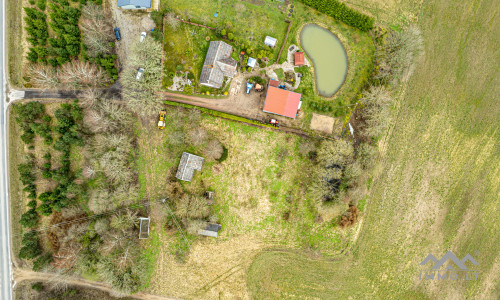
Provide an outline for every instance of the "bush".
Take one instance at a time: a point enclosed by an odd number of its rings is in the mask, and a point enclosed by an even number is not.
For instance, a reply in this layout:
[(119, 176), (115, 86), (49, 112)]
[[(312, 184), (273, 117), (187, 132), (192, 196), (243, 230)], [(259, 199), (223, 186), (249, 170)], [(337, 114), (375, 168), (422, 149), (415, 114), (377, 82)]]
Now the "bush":
[(22, 246), (19, 253), (19, 257), (23, 259), (31, 259), (36, 257), (41, 254), (42, 251), (39, 244), (38, 232), (34, 231), (30, 231), (25, 234), (24, 235), (21, 242)]
[(32, 228), (37, 226), (40, 218), (35, 209), (30, 209), (21, 216), (20, 223), (23, 227)]
[(40, 282), (36, 282), (38, 283), (34, 283), (32, 286), (32, 289), (38, 291), (36, 292), (41, 292), (44, 288), (43, 284)]
[(45, 11), (46, 7), (46, 0), (37, 0), (36, 4), (38, 8), (42, 11)]
[(337, 0), (299, 0), (303, 3), (317, 10), (330, 16), (351, 26), (359, 29), (363, 31), (368, 31), (372, 29), (374, 23), (374, 19), (350, 8), (345, 4)]
[(49, 263), (53, 261), (53, 257), (52, 254), (48, 253), (49, 254), (45, 254), (39, 257), (33, 262), (33, 266), (32, 270), (36, 272), (40, 271), (46, 267)]

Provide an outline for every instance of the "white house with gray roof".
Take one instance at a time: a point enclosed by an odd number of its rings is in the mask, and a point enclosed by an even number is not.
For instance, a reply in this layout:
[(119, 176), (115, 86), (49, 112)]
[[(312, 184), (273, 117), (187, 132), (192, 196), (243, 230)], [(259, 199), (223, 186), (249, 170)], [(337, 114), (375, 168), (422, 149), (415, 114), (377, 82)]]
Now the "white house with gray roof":
[(193, 177), (195, 169), (196, 170), (200, 171), (204, 162), (204, 158), (185, 152), (183, 152), (176, 175), (176, 179), (177, 178), (184, 181), (191, 181)]
[(147, 9), (151, 8), (151, 0), (118, 0), (118, 7), (122, 8), (123, 9)]
[(209, 47), (199, 81), (200, 84), (218, 89), (223, 85), (224, 77), (228, 77), (232, 78), (236, 73), (237, 61), (231, 58), (233, 50), (232, 46), (222, 41), (211, 41)]

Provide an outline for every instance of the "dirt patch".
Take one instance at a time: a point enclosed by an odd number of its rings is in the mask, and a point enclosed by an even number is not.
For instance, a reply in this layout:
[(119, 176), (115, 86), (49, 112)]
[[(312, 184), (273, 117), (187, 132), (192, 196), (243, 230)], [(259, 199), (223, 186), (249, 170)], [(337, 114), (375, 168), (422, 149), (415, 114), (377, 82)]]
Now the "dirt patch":
[(313, 114), (313, 115), (310, 126), (311, 129), (323, 132), (328, 134), (332, 134), (336, 120), (332, 117), (327, 116), (314, 113)]
[[(120, 28), (121, 37), (121, 41), (115, 41), (115, 43), (119, 60), (122, 65), (126, 65), (127, 58), (130, 54), (130, 48), (133, 42), (140, 38), (140, 33), (144, 31), (149, 34), (155, 26), (153, 21), (149, 16), (151, 14), (144, 12), (126, 11), (117, 7), (117, 6), (114, 0), (109, 7), (113, 20), (113, 28), (117, 27)], [(147, 38), (151, 38), (150, 34)]]

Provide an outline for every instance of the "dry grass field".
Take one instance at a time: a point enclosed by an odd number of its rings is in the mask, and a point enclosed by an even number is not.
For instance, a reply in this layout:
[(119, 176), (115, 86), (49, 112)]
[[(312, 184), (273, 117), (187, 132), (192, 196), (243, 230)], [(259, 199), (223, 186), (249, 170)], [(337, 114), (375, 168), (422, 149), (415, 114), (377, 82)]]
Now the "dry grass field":
[[(223, 298), (249, 298), (246, 282), (246, 274), (254, 256), (267, 247), (280, 247), (319, 249), (331, 255), (337, 254), (346, 247), (355, 229), (344, 231), (338, 230), (329, 221), (347, 208), (346, 204), (340, 203), (320, 212), (324, 221), (316, 220), (318, 213), (307, 195), (307, 186), (311, 179), (307, 171), (313, 163), (299, 153), (300, 143), (311, 142), (297, 136), (249, 126), (203, 114), (200, 125), (230, 150), (227, 159), (220, 163), (206, 159), (201, 172), (196, 171), (192, 183), (182, 182), (183, 189), (198, 194), (209, 188), (217, 193), (213, 208), (223, 226), (218, 239), (188, 236), (191, 245), (185, 263), (178, 262), (173, 253), (180, 237), (178, 232), (165, 229), (160, 222), (153, 222), (153, 232), (158, 235), (160, 244), (157, 256), (157, 263), (148, 292), (184, 298), (217, 299), (220, 293)], [(137, 124), (138, 141), (140, 157), (140, 178), (144, 196), (153, 201), (164, 198), (166, 185), (175, 173), (180, 159), (180, 152), (184, 151), (204, 155), (195, 147), (189, 146), (184, 149), (170, 149), (166, 140), (180, 125), (169, 113), (167, 120), (168, 126), (162, 131), (158, 130), (154, 121)], [(179, 108), (169, 107), (167, 111)]]
[[(386, 139), (380, 141), (382, 157), (378, 171), (374, 178), (367, 210), (359, 237), (348, 255), (341, 257), (340, 261), (319, 263), (300, 254), (284, 254), (280, 252), (264, 252), (258, 255), (248, 273), (248, 284), (254, 298), (279, 298), (289, 295), (299, 298), (317, 297), (324, 299), (332, 298), (435, 299), (497, 299), (500, 295), (500, 238), (499, 189), (500, 183), (499, 128), (499, 52), (500, 20), (497, 16), (500, 6), (497, 0), (468, 2), (444, 1), (425, 1), (418, 22), (424, 36), (425, 54), (419, 63), (405, 91), (398, 100), (395, 122)], [(420, 263), (430, 252), (439, 259), (451, 249), (461, 260), (468, 252), (478, 261), (479, 280), (419, 280)], [(305, 270), (313, 267), (315, 271)]]

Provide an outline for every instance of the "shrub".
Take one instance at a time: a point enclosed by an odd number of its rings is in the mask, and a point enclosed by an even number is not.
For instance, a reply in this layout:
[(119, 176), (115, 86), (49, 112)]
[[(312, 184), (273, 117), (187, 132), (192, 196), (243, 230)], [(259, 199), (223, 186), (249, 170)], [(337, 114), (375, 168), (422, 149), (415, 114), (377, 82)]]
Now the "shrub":
[(36, 259), (33, 263), (33, 267), (32, 270), (36, 272), (40, 271), (46, 267), (49, 263), (53, 261), (53, 257), (52, 254), (48, 253), (43, 255), (42, 255)]
[(32, 286), (32, 289), (38, 291), (36, 292), (41, 292), (44, 288), (43, 284), (40, 282), (36, 282), (38, 283), (34, 283)]
[(41, 249), (39, 243), (38, 232), (36, 231), (30, 231), (25, 234), (24, 235), (21, 242), (22, 246), (19, 253), (19, 257), (25, 259), (31, 259), (36, 257), (41, 254)]
[(374, 23), (374, 19), (350, 8), (345, 4), (337, 0), (299, 0), (303, 3), (317, 10), (330, 16), (351, 26), (359, 29), (363, 31), (368, 31), (372, 29)]
[(35, 209), (33, 208), (26, 212), (21, 216), (20, 223), (23, 227), (32, 228), (37, 226), (40, 218)]
[(46, 8), (46, 1), (48, 0), (37, 0), (36, 4), (38, 8), (42, 11), (44, 11)]

